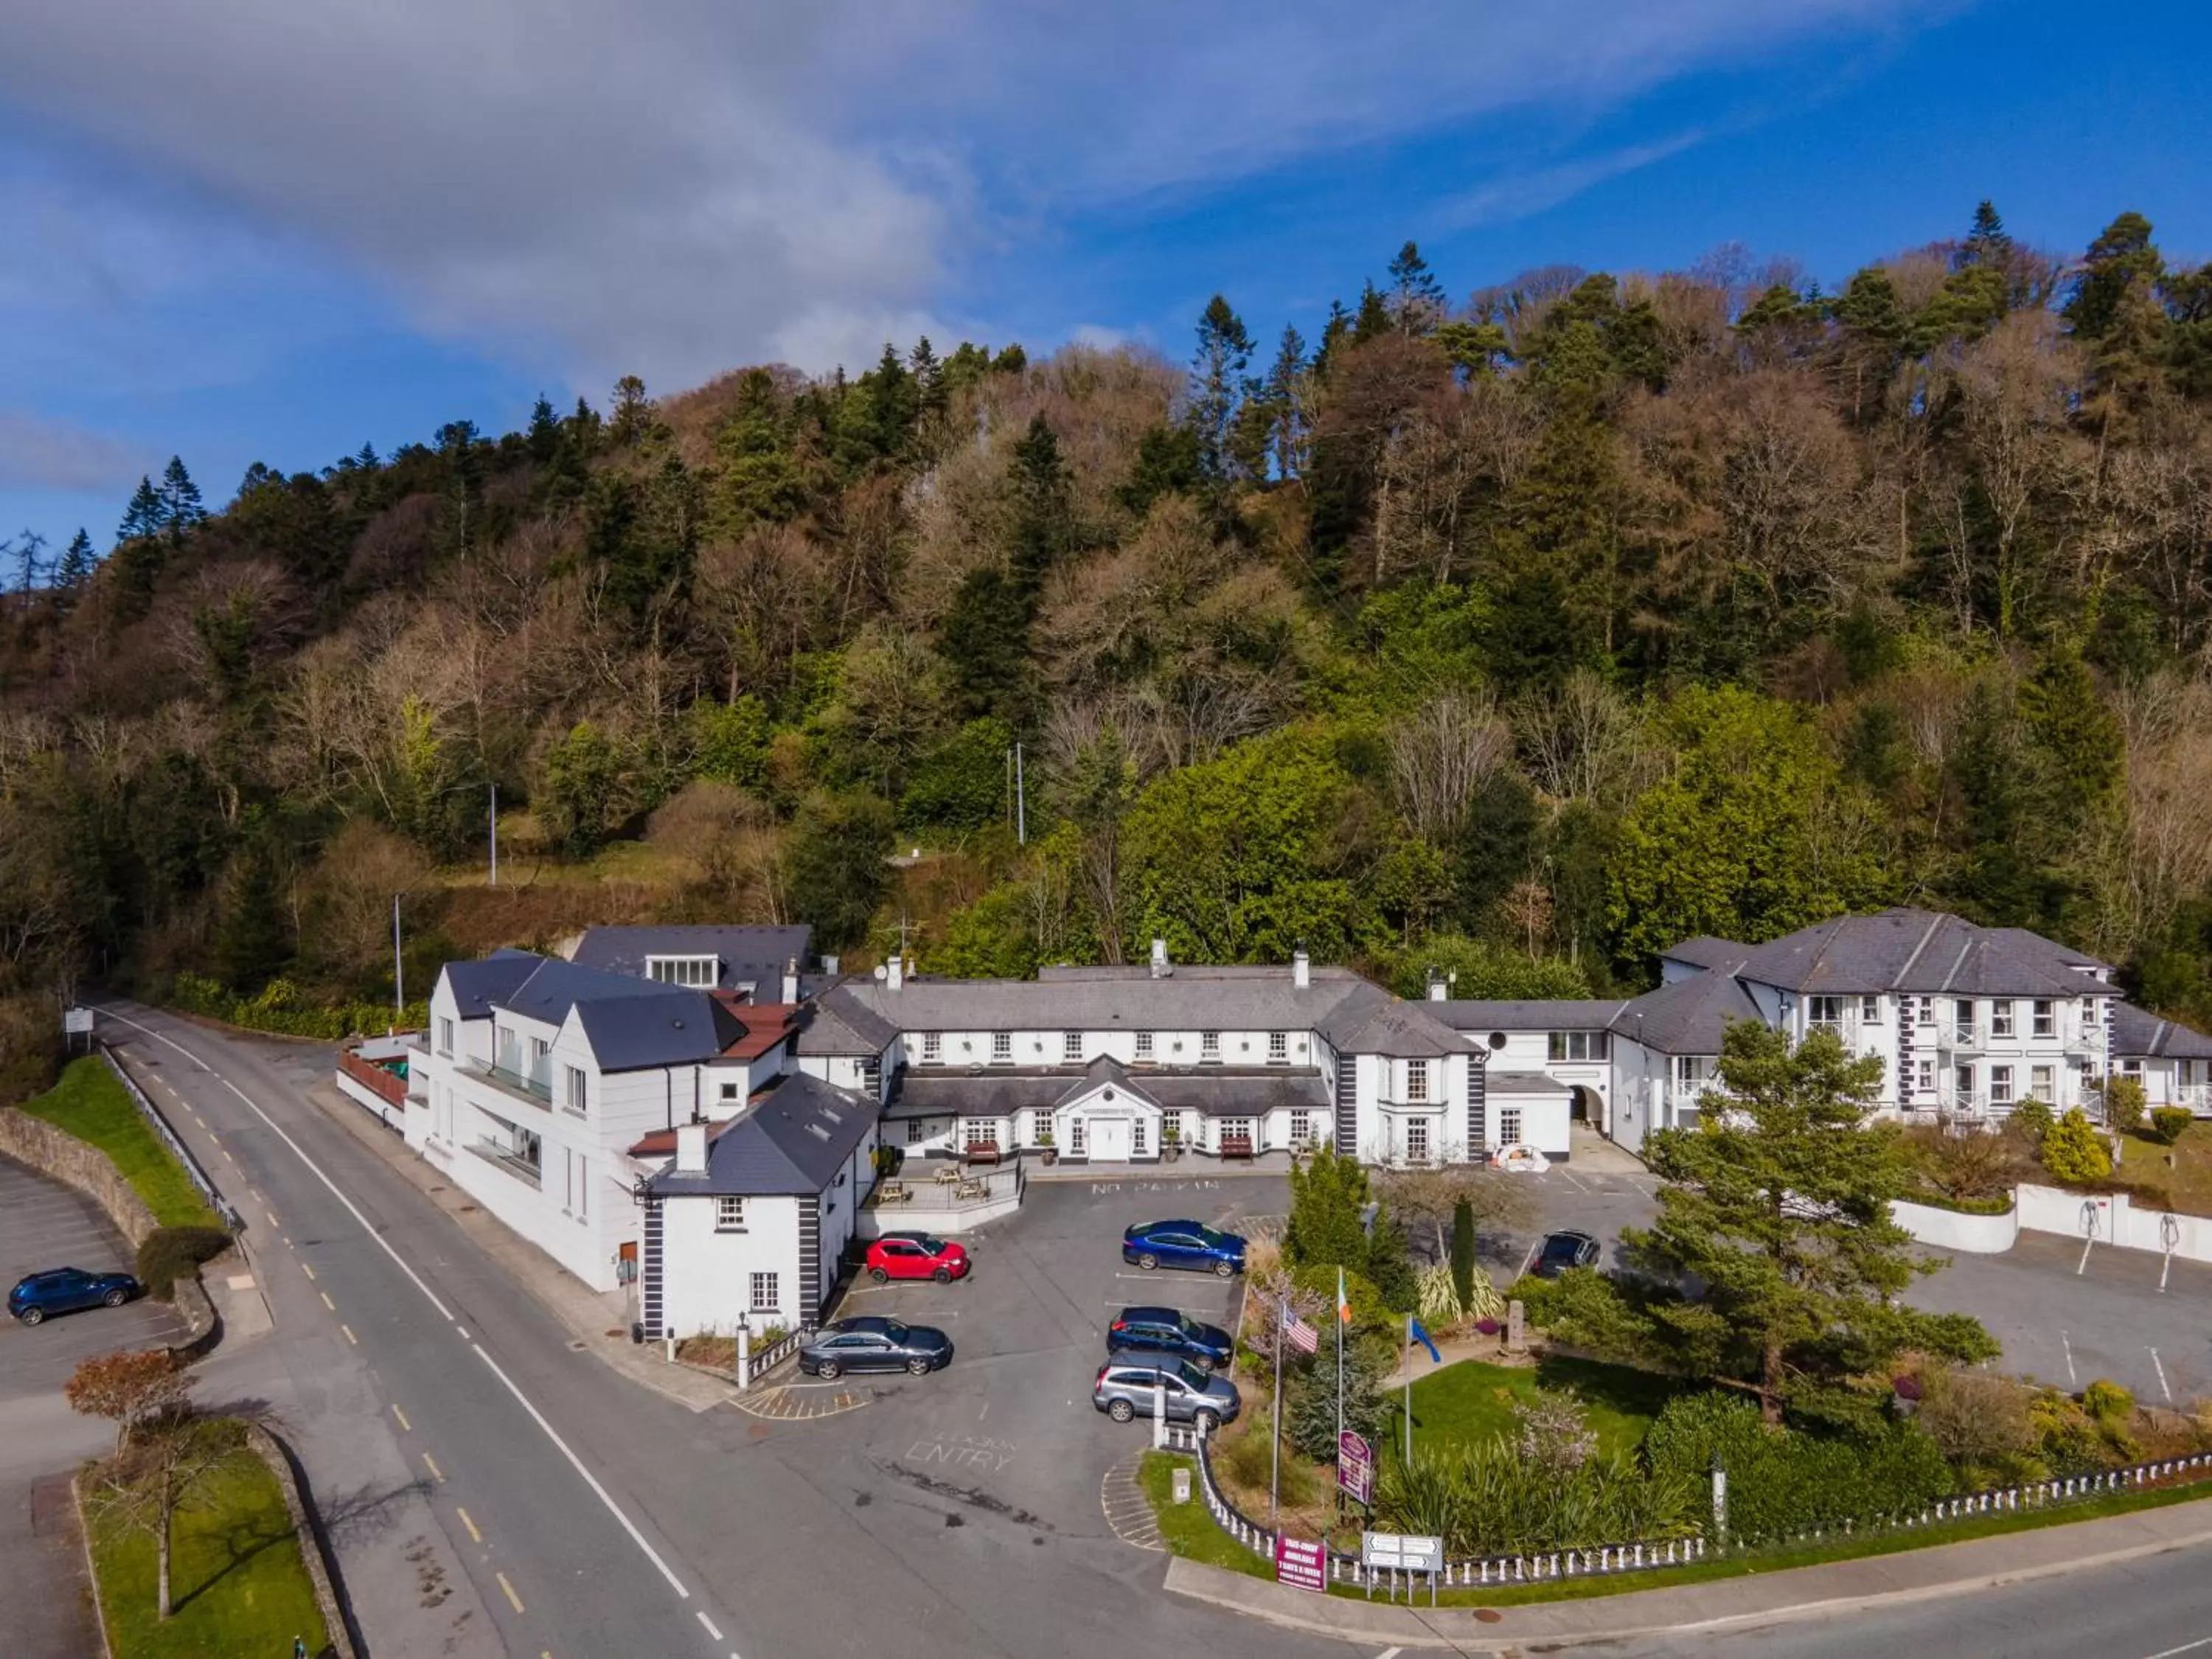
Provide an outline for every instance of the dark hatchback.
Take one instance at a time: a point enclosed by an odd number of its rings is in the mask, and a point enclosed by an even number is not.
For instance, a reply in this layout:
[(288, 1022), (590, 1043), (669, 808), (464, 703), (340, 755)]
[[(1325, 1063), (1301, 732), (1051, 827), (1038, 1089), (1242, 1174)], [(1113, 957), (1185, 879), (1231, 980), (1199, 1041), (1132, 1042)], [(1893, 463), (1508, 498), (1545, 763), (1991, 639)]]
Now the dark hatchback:
[(1246, 1239), (1188, 1220), (1170, 1220), (1133, 1224), (1124, 1231), (1123, 1260), (1147, 1272), (1163, 1267), (1208, 1271), (1225, 1279), (1243, 1270)]
[(8, 1311), (25, 1325), (37, 1325), (50, 1315), (100, 1306), (116, 1307), (141, 1295), (143, 1288), (136, 1277), (125, 1273), (93, 1273), (71, 1267), (30, 1274), (17, 1283), (8, 1294)]
[(1124, 1308), (1111, 1323), (1105, 1339), (1109, 1351), (1139, 1351), (1163, 1353), (1189, 1359), (1215, 1370), (1227, 1364), (1233, 1352), (1233, 1340), (1220, 1328), (1196, 1321), (1172, 1307), (1146, 1306)]
[(943, 1330), (924, 1326), (910, 1326), (887, 1317), (860, 1316), (823, 1325), (799, 1351), (801, 1371), (830, 1381), (848, 1372), (903, 1371), (919, 1376), (950, 1364), (954, 1346)]
[(1547, 1234), (1535, 1250), (1527, 1271), (1534, 1276), (1549, 1280), (1572, 1268), (1589, 1267), (1597, 1263), (1601, 1251), (1597, 1241), (1588, 1234), (1575, 1231), (1559, 1231)]

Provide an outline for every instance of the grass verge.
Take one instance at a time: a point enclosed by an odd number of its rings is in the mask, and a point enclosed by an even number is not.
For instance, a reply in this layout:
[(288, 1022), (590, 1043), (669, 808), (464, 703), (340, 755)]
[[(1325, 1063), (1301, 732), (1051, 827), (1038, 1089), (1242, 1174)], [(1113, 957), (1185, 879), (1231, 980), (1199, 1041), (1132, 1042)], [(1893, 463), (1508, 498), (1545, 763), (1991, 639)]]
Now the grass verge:
[(216, 1419), (200, 1426), (203, 1432), (235, 1436), (237, 1443), (224, 1461), (191, 1492), (173, 1519), (172, 1570), (173, 1616), (158, 1619), (156, 1550), (152, 1536), (118, 1526), (95, 1504), (88, 1504), (87, 1523), (102, 1613), (116, 1659), (206, 1659), (206, 1656), (264, 1656), (281, 1659), (301, 1637), (311, 1655), (325, 1652), (328, 1638), (277, 1479), (239, 1436), (237, 1424)]
[[(1904, 1532), (1827, 1539), (1814, 1543), (1751, 1551), (1661, 1571), (1551, 1581), (1540, 1584), (1449, 1589), (1440, 1592), (1441, 1606), (1497, 1607), (1589, 1599), (1692, 1584), (1885, 1555), (2212, 1498), (2212, 1480), (2181, 1486), (2118, 1493), (2039, 1510), (1978, 1516)], [(1140, 1484), (1156, 1510), (1164, 1542), (1172, 1553), (1268, 1581), (1274, 1577), (1273, 1565), (1244, 1547), (1215, 1524), (1197, 1490), (1194, 1460), (1177, 1453), (1147, 1453), (1140, 1472)], [(1194, 1493), (1187, 1504), (1172, 1502), (1171, 1470), (1177, 1463), (1193, 1467)], [(1365, 1592), (1348, 1586), (1332, 1586), (1330, 1593), (1364, 1600)]]
[(103, 1151), (151, 1210), (160, 1225), (221, 1227), (222, 1219), (209, 1208), (179, 1163), (158, 1138), (103, 1060), (94, 1055), (70, 1062), (52, 1090), (27, 1103), (21, 1109)]
[(1644, 1371), (1578, 1358), (1547, 1355), (1533, 1367), (1504, 1367), (1471, 1359), (1456, 1362), (1416, 1381), (1411, 1391), (1416, 1444), (1472, 1443), (1516, 1430), (1514, 1407), (1534, 1402), (1538, 1389), (1572, 1391), (1583, 1403), (1587, 1423), (1597, 1434), (1601, 1455), (1610, 1456), (1632, 1452), (1640, 1444), (1656, 1416), (1680, 1386), (1671, 1379)]

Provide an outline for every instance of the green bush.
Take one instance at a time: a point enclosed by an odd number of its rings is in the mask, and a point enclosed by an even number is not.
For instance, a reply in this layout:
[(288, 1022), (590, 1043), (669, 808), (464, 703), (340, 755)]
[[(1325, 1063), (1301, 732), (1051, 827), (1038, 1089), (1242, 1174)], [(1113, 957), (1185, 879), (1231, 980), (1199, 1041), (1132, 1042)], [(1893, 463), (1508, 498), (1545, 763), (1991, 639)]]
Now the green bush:
[(2192, 1114), (2187, 1108), (2167, 1106), (2154, 1109), (2149, 1115), (2149, 1135), (2161, 1145), (2172, 1146), (2187, 1131), (2192, 1121)]
[(1377, 1474), (1377, 1515), (1395, 1528), (1422, 1535), (1441, 1535), (1451, 1554), (1492, 1555), (1545, 1551), (1682, 1535), (1694, 1529), (1699, 1506), (1697, 1482), (1677, 1473), (1646, 1474), (1631, 1458), (1591, 1459), (1571, 1468), (1525, 1457), (1509, 1437), (1500, 1435), (1473, 1444), (1417, 1453), (1411, 1464), (1395, 1455), (1386, 1457)]
[(137, 1275), (152, 1297), (163, 1301), (173, 1300), (174, 1280), (191, 1275), (201, 1264), (218, 1255), (232, 1243), (230, 1234), (219, 1228), (196, 1226), (173, 1226), (155, 1229), (139, 1247), (137, 1255)]
[(401, 1029), (423, 1030), (428, 1022), (428, 1002), (410, 1003), (396, 1012), (387, 1003), (346, 1002), (302, 1005), (297, 988), (284, 978), (272, 979), (257, 996), (246, 997), (234, 994), (215, 980), (186, 972), (177, 975), (169, 1001), (184, 1011), (244, 1028), (277, 1034), (333, 1042), (359, 1033), (379, 1033), (397, 1024)]
[(2017, 1102), (2009, 1121), (2032, 1149), (2039, 1149), (2053, 1127), (2055, 1120), (2051, 1106), (2041, 1100), (2032, 1098)]
[(1449, 1261), (1450, 1275), (1460, 1307), (1466, 1309), (1474, 1306), (1473, 1280), (1475, 1269), (1476, 1231), (1471, 1201), (1462, 1198), (1454, 1206)]
[(2107, 1179), (2112, 1172), (2112, 1162), (2106, 1144), (2081, 1108), (2070, 1109), (2043, 1139), (2040, 1155), (2046, 1170), (2061, 1182), (2086, 1182)]
[(2141, 1077), (2117, 1073), (2106, 1078), (2100, 1089), (2107, 1125), (2118, 1132), (2127, 1133), (2137, 1129), (2143, 1121), (2147, 1105), (2147, 1094)]
[(1920, 1510), (1955, 1489), (1955, 1477), (1934, 1440), (1910, 1422), (1892, 1424), (1869, 1434), (1831, 1436), (1767, 1427), (1753, 1403), (1712, 1391), (1682, 1396), (1662, 1409), (1642, 1449), (1653, 1475), (1694, 1483), (1701, 1522), (1710, 1527), (1711, 1472), (1717, 1456), (1728, 1474), (1728, 1534), (1733, 1543), (1754, 1543), (1791, 1537), (1809, 1530), (1829, 1530), (1847, 1521), (1863, 1524)]

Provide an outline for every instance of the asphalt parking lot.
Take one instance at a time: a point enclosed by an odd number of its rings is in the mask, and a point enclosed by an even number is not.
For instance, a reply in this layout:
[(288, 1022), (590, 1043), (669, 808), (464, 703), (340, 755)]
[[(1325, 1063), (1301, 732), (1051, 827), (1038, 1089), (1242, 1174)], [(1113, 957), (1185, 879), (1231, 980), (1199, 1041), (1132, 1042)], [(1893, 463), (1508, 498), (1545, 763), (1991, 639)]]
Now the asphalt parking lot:
[(1188, 1218), (1235, 1231), (1254, 1217), (1283, 1214), (1287, 1185), (1279, 1176), (1185, 1176), (1031, 1182), (1020, 1214), (963, 1237), (975, 1261), (970, 1276), (951, 1285), (897, 1281), (880, 1288), (860, 1279), (836, 1313), (885, 1315), (945, 1329), (957, 1347), (951, 1366), (926, 1377), (845, 1378), (834, 1387), (868, 1395), (866, 1408), (817, 1422), (809, 1430), (846, 1451), (870, 1501), (897, 1502), (902, 1488), (963, 1500), (1044, 1532), (1110, 1539), (1101, 1509), (1101, 1480), (1111, 1466), (1151, 1442), (1148, 1421), (1118, 1425), (1094, 1409), (1090, 1396), (1111, 1317), (1127, 1304), (1166, 1304), (1233, 1330), (1243, 1283), (1194, 1272), (1143, 1272), (1121, 1261), (1121, 1234), (1132, 1222)]

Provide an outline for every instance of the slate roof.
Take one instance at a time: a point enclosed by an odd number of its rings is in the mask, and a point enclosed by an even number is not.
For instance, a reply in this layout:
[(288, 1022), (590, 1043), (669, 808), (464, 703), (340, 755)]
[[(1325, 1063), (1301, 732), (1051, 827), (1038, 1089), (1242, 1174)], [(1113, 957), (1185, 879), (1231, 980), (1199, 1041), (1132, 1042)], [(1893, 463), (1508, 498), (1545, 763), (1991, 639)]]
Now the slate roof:
[(2102, 984), (2081, 968), (2104, 969), (2106, 965), (2026, 929), (1985, 929), (1955, 916), (1899, 906), (1873, 915), (1835, 918), (1751, 949), (1740, 972), (1746, 980), (1804, 994), (1929, 993), (1967, 996), (2070, 997), (2098, 994)]
[(1624, 999), (1527, 1000), (1434, 1000), (1422, 1005), (1429, 1012), (1465, 1036), (1482, 1036), (1493, 1030), (1607, 1030), (1612, 1018), (1626, 1004)]
[(649, 1178), (648, 1190), (665, 1196), (710, 1195), (807, 1195), (821, 1193), (866, 1138), (878, 1117), (872, 1102), (805, 1073), (788, 1073), (754, 1097), (747, 1109), (711, 1138), (704, 1172), (678, 1172), (672, 1165)]
[(586, 930), (570, 958), (576, 965), (644, 978), (649, 956), (717, 956), (720, 988), (737, 989), (748, 985), (768, 988), (781, 994), (781, 976), (787, 963), (795, 957), (804, 969), (811, 963), (811, 931), (810, 926), (602, 926)]
[(1486, 1097), (1566, 1095), (1573, 1094), (1573, 1086), (1541, 1073), (1500, 1072), (1489, 1073), (1486, 1087)]
[(1108, 1059), (1084, 1068), (987, 1068), (977, 1073), (909, 1068), (899, 1073), (898, 1091), (885, 1115), (900, 1117), (944, 1115), (1006, 1117), (1018, 1110), (1051, 1109), (1111, 1079), (1165, 1110), (1194, 1110), (1208, 1116), (1256, 1115), (1283, 1107), (1328, 1111), (1331, 1103), (1327, 1080), (1312, 1068), (1124, 1068)]
[(508, 996), (548, 958), (529, 952), (502, 948), (484, 959), (447, 963), (442, 971), (458, 1007), (459, 1018), (465, 1020), (489, 1018), (493, 1004)]
[(581, 967), (557, 958), (540, 957), (532, 971), (512, 989), (489, 1000), (493, 1006), (556, 1026), (562, 1024), (571, 1008), (581, 1002), (605, 998), (630, 999), (643, 997), (703, 997), (703, 993), (665, 984)]
[(602, 1072), (615, 1073), (703, 1062), (723, 1055), (744, 1042), (748, 1031), (731, 1012), (702, 991), (683, 991), (675, 995), (638, 995), (580, 1000), (574, 1005), (579, 1023)]
[(804, 1012), (796, 1051), (802, 1055), (874, 1057), (881, 1053), (898, 1034), (898, 1028), (852, 994), (859, 982), (848, 981), (823, 992)]
[(1759, 1010), (1741, 980), (1725, 969), (1717, 969), (1662, 987), (1628, 1001), (1614, 1017), (1609, 1029), (1660, 1053), (1670, 1054), (1718, 1054), (1726, 1025), (1734, 1020), (1760, 1020)]
[(1753, 947), (1711, 936), (1698, 936), (1682, 941), (1660, 952), (1660, 958), (1706, 969), (1717, 969), (1741, 964), (1751, 953)]
[(2112, 1030), (2112, 1054), (2117, 1058), (2212, 1059), (2212, 1039), (2186, 1026), (2164, 1019), (2123, 1001), (2114, 1005)]

